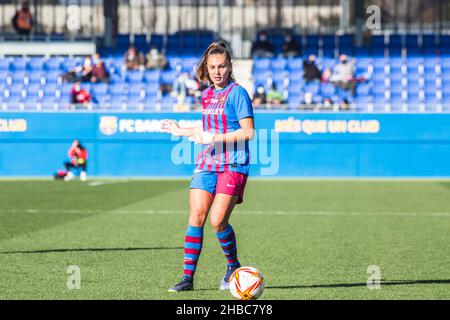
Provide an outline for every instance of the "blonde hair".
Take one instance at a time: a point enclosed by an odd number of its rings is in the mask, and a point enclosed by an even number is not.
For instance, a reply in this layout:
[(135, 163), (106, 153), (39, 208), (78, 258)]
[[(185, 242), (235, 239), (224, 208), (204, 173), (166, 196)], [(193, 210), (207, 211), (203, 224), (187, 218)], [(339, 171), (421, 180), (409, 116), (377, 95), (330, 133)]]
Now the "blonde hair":
[[(224, 55), (227, 61), (232, 65), (232, 60), (230, 51), (225, 42), (221, 41), (217, 41), (210, 44), (203, 54), (198, 63), (195, 70), (195, 74), (197, 78), (201, 81), (209, 84), (210, 85), (213, 83), (209, 76), (207, 68), (207, 59), (212, 55), (217, 54)], [(235, 81), (231, 71), (230, 76), (230, 80)]]

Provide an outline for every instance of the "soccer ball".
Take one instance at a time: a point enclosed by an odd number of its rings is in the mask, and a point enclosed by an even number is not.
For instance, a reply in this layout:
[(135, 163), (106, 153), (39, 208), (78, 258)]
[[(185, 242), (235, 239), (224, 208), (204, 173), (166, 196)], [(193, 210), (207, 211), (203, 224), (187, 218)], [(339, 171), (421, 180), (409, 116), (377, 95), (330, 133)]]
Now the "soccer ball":
[(258, 298), (262, 293), (264, 289), (264, 279), (261, 273), (255, 268), (247, 266), (243, 266), (234, 271), (229, 280), (229, 289), (232, 295), (236, 298), (240, 300), (254, 300)]

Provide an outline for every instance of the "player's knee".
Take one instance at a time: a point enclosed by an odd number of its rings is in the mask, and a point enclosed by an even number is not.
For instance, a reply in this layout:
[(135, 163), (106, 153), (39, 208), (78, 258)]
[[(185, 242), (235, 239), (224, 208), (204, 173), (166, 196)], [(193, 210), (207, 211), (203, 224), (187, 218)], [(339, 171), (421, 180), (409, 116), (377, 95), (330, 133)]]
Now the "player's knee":
[(228, 225), (227, 221), (220, 219), (211, 218), (210, 222), (213, 229), (217, 232), (221, 232), (225, 230), (227, 225)]
[(192, 208), (191, 207), (189, 219), (189, 224), (195, 226), (203, 226), (206, 220), (207, 214), (207, 212), (204, 212), (204, 210)]

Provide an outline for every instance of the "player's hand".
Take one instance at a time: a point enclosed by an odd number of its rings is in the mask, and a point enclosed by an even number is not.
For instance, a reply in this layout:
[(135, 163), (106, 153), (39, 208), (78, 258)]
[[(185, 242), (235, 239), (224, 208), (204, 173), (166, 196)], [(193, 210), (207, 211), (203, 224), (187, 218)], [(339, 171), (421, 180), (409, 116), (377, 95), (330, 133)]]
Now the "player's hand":
[(164, 119), (162, 123), (162, 127), (161, 129), (163, 132), (170, 133), (175, 136), (180, 136), (181, 134), (181, 129), (177, 122), (173, 120), (168, 119)]
[(190, 136), (189, 136), (188, 140), (198, 144), (213, 144), (214, 142), (214, 134), (209, 132), (203, 131), (204, 132), (197, 133)]

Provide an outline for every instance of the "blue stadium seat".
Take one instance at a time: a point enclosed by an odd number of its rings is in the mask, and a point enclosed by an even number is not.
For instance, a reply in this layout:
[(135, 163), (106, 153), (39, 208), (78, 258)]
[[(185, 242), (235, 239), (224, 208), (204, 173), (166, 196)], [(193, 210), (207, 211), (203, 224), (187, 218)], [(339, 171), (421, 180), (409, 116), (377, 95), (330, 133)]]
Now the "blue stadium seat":
[(118, 34), (116, 38), (116, 44), (117, 48), (121, 53), (126, 51), (130, 46), (130, 35), (128, 34)]
[(32, 72), (28, 75), (29, 79), (29, 83), (31, 84), (33, 83), (44, 84), (45, 82), (45, 74), (41, 72)]
[(110, 107), (111, 110), (121, 110), (123, 109), (124, 101), (120, 98), (116, 99), (112, 98), (111, 100)]
[(434, 34), (423, 34), (422, 39), (422, 46), (423, 48), (430, 47), (434, 48), (437, 42), (436, 43), (437, 39), (436, 34), (432, 33)]
[(371, 55), (374, 57), (380, 57), (385, 56), (385, 39), (384, 35), (372, 35), (371, 38), (371, 48), (370, 46), (371, 51)]
[(371, 90), (372, 88), (370, 84), (361, 83), (356, 86), (356, 91), (355, 89), (356, 96), (362, 97), (363, 96), (370, 96), (371, 94)]
[(124, 83), (115, 83), (109, 85), (109, 93), (112, 95), (119, 95), (126, 94), (128, 90), (128, 85)]
[(31, 58), (28, 64), (28, 69), (31, 71), (40, 71), (40, 72), (44, 69), (45, 65), (46, 59), (42, 57), (34, 57), (36, 58)]
[(44, 73), (45, 83), (48, 84), (54, 84), (61, 83), (62, 81), (62, 76), (60, 72), (61, 71), (46, 71), (48, 72)]
[(135, 111), (140, 110), (141, 107), (143, 110), (143, 105), (144, 101), (141, 97), (137, 96), (128, 96), (128, 99), (126, 100), (127, 104), (127, 111)]
[(374, 97), (385, 97), (386, 88), (384, 84), (377, 84), (376, 86), (375, 84), (372, 90)]
[(287, 59), (281, 58), (276, 58), (271, 61), (271, 68), (272, 72), (280, 72), (286, 70), (287, 64)]
[(160, 80), (162, 84), (173, 84), (174, 81), (178, 75), (178, 73), (174, 70), (163, 70), (161, 74), (161, 78)]
[(81, 58), (67, 58), (63, 60), (59, 68), (65, 72), (69, 71), (74, 68), (78, 65), (82, 64), (82, 62)]
[(353, 35), (347, 34), (345, 35), (339, 35), (338, 38), (338, 48), (339, 54), (342, 54), (353, 55)]
[(27, 98), (30, 97), (36, 97), (42, 98), (43, 94), (43, 91), (40, 84), (36, 83), (32, 84), (31, 84), (26, 87), (24, 87), (26, 94)]
[(1, 58), (0, 61), (0, 71), (9, 71), (10, 69), (11, 59), (9, 58)]
[(159, 83), (160, 81), (161, 76), (161, 72), (158, 70), (150, 70), (146, 71), (144, 76), (146, 84), (147, 83)]
[(384, 72), (384, 69), (383, 71), (377, 70), (375, 70), (371, 78), (373, 82), (378, 83), (384, 83), (386, 78), (386, 76)]
[(390, 34), (389, 36), (389, 40), (388, 44), (389, 48), (398, 47), (402, 47), (402, 35), (398, 34)]
[(388, 60), (388, 63), (391, 69), (401, 69), (403, 62), (402, 58), (398, 57), (393, 57)]
[(10, 66), (11, 70), (16, 71), (23, 71), (27, 69), (28, 63), (28, 58), (25, 58), (17, 57), (13, 59), (12, 62)]
[(390, 75), (390, 79), (391, 83), (394, 82), (399, 82), (401, 85), (401, 83), (403, 76), (400, 70), (398, 69), (393, 69), (395, 70), (391, 70)]
[(258, 72), (253, 74), (254, 83), (258, 85), (260, 84), (266, 86), (268, 85), (268, 80), (272, 78), (271, 72), (269, 72), (265, 71), (267, 72)]
[(13, 110), (19, 110), (21, 109), (23, 105), (23, 101), (21, 97), (19, 96), (13, 96), (15, 97), (10, 97), (7, 101), (7, 109), (12, 111)]
[(181, 62), (182, 70), (186, 72), (188, 72), (192, 75), (194, 71), (194, 69), (198, 60), (195, 58), (183, 58)]
[(419, 38), (417, 34), (407, 34), (405, 37), (405, 46), (407, 49), (414, 48), (418, 48), (419, 46)]
[(157, 105), (158, 101), (156, 96), (152, 96), (154, 97), (146, 97), (145, 101), (144, 102), (144, 110), (149, 111), (153, 111), (157, 110)]
[(130, 71), (130, 70), (126, 72), (125, 78), (128, 83), (134, 83), (132, 84), (144, 82), (143, 81), (143, 72), (139, 71)]
[(299, 58), (288, 58), (287, 67), (290, 72), (300, 72), (302, 69), (303, 71), (303, 59)]
[(309, 84), (305, 84), (304, 88), (304, 92), (309, 92), (313, 94), (313, 96), (319, 95), (320, 85), (319, 83), (307, 83)]
[(103, 96), (108, 94), (108, 88), (109, 90), (108, 84), (104, 83), (96, 83), (98, 84), (93, 84), (92, 89), (92, 94), (95, 96)]
[(288, 88), (288, 95), (290, 100), (291, 98), (292, 97), (299, 96), (302, 91), (303, 91), (303, 86), (304, 88), (303, 82), (291, 82)]
[(152, 47), (156, 47), (160, 52), (163, 48), (163, 35), (153, 33), (150, 38), (150, 42), (149, 46)]
[(147, 42), (147, 35), (145, 34), (135, 34), (134, 37), (134, 42), (133, 44), (138, 50), (139, 51), (145, 54), (149, 51), (149, 48)]
[(25, 90), (23, 84), (14, 83), (8, 88), (9, 96), (12, 97), (23, 97), (25, 94)]
[(45, 69), (49, 71), (53, 71), (60, 70), (63, 59), (59, 57), (51, 57), (45, 62), (44, 67)]
[(271, 68), (271, 59), (265, 58), (258, 58), (253, 60), (253, 70), (254, 72), (269, 71)]
[(142, 98), (144, 95), (144, 90), (143, 86), (137, 84), (129, 87), (128, 92), (128, 98), (133, 97), (138, 97)]
[(336, 93), (336, 89), (334, 85), (330, 83), (325, 83), (321, 85), (320, 92), (321, 96), (326, 97), (333, 97)]
[(28, 75), (26, 71), (20, 71), (18, 70), (11, 73), (12, 82), (18, 84), (24, 84), (26, 80), (28, 77)]

